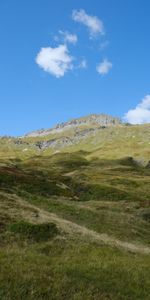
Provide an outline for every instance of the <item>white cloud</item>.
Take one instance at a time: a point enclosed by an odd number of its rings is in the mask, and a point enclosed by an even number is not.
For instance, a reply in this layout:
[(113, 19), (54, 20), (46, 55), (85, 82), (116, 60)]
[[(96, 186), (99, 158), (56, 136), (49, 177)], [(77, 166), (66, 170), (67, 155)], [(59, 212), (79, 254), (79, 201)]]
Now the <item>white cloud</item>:
[(135, 108), (128, 111), (124, 116), (125, 121), (130, 122), (128, 123), (135, 124), (150, 123), (150, 95), (147, 95)]
[(86, 69), (87, 67), (87, 63), (86, 59), (83, 59), (80, 63), (78, 67), (78, 68), (82, 69)]
[(104, 33), (104, 27), (103, 23), (97, 16), (93, 16), (89, 15), (82, 9), (78, 10), (73, 10), (72, 15), (72, 19), (77, 22), (81, 23), (88, 27), (90, 33), (90, 37), (92, 38), (99, 34), (103, 35)]
[(111, 62), (106, 59), (105, 59), (100, 63), (98, 64), (96, 68), (97, 72), (101, 75), (105, 75), (106, 74), (111, 70), (112, 66), (113, 66)]
[(41, 49), (36, 58), (36, 63), (45, 71), (53, 75), (58, 78), (64, 76), (67, 71), (72, 69), (73, 67), (72, 63), (73, 59), (73, 58), (69, 53), (68, 49), (66, 45), (59, 45), (58, 47), (52, 48), (51, 47), (41, 48)]
[(63, 37), (63, 41), (66, 43), (67, 41), (69, 43), (76, 44), (78, 40), (78, 38), (76, 34), (72, 34), (67, 31), (65, 31), (59, 30), (59, 34)]

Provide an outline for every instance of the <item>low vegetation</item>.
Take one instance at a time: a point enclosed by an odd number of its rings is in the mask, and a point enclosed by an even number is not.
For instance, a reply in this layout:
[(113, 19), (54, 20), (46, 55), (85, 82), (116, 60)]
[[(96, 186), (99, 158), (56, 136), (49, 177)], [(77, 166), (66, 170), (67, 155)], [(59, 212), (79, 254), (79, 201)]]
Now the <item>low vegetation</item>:
[[(142, 126), (123, 126), (103, 129), (93, 137), (88, 137), (84, 142), (59, 149), (46, 149), (42, 151), (36, 148), (37, 138), (29, 137), (22, 139), (27, 145), (14, 143), (15, 139), (6, 137), (0, 140), (0, 267), (0, 299), (5, 300), (64, 300), (149, 300), (150, 272), (150, 189), (149, 180), (150, 176), (149, 159), (148, 125)], [(42, 140), (51, 138), (42, 136)], [(28, 151), (22, 151), (27, 147)]]

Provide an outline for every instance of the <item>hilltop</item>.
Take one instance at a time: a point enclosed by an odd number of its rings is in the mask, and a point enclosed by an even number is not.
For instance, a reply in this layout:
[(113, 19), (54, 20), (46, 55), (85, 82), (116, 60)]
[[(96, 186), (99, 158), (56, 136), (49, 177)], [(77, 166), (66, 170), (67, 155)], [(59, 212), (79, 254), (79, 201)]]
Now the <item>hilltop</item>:
[(48, 129), (46, 130), (42, 129), (40, 130), (34, 131), (26, 135), (31, 137), (44, 136), (57, 133), (64, 132), (67, 130), (77, 128), (86, 128), (90, 127), (95, 128), (99, 126), (107, 126), (105, 127), (114, 126), (120, 124), (121, 124), (121, 120), (118, 118), (114, 117), (104, 114), (92, 114), (88, 116), (70, 120), (70, 121), (58, 124), (53, 128)]
[(53, 128), (45, 130), (40, 130), (27, 134), (24, 136), (16, 138), (12, 137), (4, 137), (0, 139), (0, 149), (1, 159), (6, 158), (15, 158), (16, 156), (20, 158), (25, 158), (36, 155), (51, 155), (59, 152), (63, 153), (67, 152), (71, 153), (82, 150), (87, 152), (87, 157), (91, 158), (94, 157), (98, 157), (109, 159), (126, 157), (127, 156), (131, 156), (138, 160), (142, 163), (146, 164), (149, 160), (150, 134), (150, 124), (136, 125), (132, 125), (123, 123), (117, 118), (102, 114), (98, 115), (94, 114), (83, 118), (76, 119), (57, 125)]

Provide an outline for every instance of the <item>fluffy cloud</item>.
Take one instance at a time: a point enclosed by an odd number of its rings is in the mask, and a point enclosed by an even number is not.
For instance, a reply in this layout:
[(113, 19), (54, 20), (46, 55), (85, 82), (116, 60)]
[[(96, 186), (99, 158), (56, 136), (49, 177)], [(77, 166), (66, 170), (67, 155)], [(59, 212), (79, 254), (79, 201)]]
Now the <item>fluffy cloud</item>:
[(63, 40), (66, 44), (67, 42), (72, 44), (76, 44), (78, 40), (78, 38), (76, 34), (72, 34), (67, 31), (65, 31), (59, 30), (59, 34), (63, 37)]
[(89, 15), (82, 9), (80, 10), (73, 10), (72, 17), (73, 20), (77, 22), (81, 23), (88, 27), (90, 33), (90, 37), (92, 37), (92, 38), (98, 34), (104, 34), (104, 28), (103, 23), (98, 17)]
[(108, 73), (111, 69), (113, 65), (112, 64), (111, 62), (106, 59), (105, 59), (99, 64), (98, 64), (96, 69), (97, 71), (100, 75), (104, 75)]
[(146, 123), (150, 123), (150, 95), (147, 95), (135, 108), (130, 110), (125, 114), (124, 119), (128, 122), (132, 124), (139, 124)]
[(68, 49), (66, 45), (59, 45), (58, 47), (52, 48), (51, 47), (41, 48), (41, 49), (36, 58), (36, 63), (45, 71), (53, 75), (58, 78), (61, 77), (63, 77), (65, 73), (73, 68), (72, 62), (73, 60), (73, 58), (69, 53)]

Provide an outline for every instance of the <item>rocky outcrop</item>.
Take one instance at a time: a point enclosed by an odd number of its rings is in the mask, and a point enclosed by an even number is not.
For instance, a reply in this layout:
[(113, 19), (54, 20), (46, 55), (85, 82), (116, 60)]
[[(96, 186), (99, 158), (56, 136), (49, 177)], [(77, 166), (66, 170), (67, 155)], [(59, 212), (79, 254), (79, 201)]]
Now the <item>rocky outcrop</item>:
[(86, 117), (75, 119), (73, 119), (68, 122), (61, 123), (50, 129), (45, 130), (43, 129), (36, 131), (34, 131), (26, 135), (26, 136), (30, 137), (45, 136), (51, 134), (53, 134), (63, 132), (66, 130), (84, 126), (89, 126), (94, 127), (99, 126), (106, 127), (119, 125), (121, 124), (121, 120), (118, 118), (113, 117), (105, 114), (94, 114)]
[(37, 146), (40, 150), (44, 150), (47, 148), (62, 148), (66, 146), (70, 146), (76, 144), (77, 144), (83, 140), (89, 137), (94, 135), (100, 130), (102, 130), (106, 128), (105, 126), (101, 126), (99, 127), (94, 129), (94, 128), (87, 129), (80, 131), (76, 131), (73, 137), (64, 137), (53, 139), (46, 141), (40, 141), (36, 142), (36, 148)]

